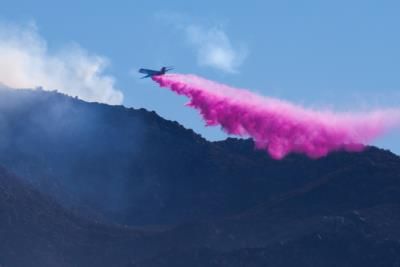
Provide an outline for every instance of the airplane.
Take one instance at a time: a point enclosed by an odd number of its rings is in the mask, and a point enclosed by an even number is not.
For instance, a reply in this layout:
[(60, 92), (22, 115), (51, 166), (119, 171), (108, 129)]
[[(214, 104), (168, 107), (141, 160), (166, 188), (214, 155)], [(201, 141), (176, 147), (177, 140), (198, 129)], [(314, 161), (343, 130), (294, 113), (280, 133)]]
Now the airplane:
[(158, 70), (142, 69), (144, 68), (139, 69), (139, 73), (147, 74), (145, 76), (141, 77), (141, 79), (150, 77), (155, 76), (163, 75), (168, 71), (172, 70), (174, 68), (170, 67), (163, 67), (159, 70)]

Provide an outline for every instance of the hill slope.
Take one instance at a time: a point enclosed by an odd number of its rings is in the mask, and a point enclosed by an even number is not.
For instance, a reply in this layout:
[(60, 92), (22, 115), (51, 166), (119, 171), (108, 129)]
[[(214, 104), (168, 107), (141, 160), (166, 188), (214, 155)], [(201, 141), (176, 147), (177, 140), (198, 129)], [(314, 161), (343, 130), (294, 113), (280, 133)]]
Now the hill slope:
[[(166, 121), (153, 112), (85, 102), (53, 92), (1, 89), (0, 94), (0, 163), (21, 178), (9, 174), (4, 170), (0, 170), (1, 245), (0, 264), (7, 266), (281, 266), (394, 266), (400, 261), (400, 158), (390, 152), (371, 147), (361, 153), (337, 152), (318, 160), (312, 160), (300, 155), (292, 155), (281, 161), (271, 160), (265, 152), (253, 150), (252, 141), (232, 139), (218, 142), (210, 142), (175, 122)], [(139, 226), (134, 228), (120, 225)]]

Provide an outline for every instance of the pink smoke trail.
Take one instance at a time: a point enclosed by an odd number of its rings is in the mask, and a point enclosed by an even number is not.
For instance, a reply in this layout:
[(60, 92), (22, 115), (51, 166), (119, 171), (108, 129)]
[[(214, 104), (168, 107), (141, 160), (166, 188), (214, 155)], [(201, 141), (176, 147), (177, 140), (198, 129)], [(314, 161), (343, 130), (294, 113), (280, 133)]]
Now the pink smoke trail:
[(400, 117), (398, 110), (379, 110), (367, 113), (335, 113), (327, 111), (316, 111), (303, 108), (285, 101), (260, 96), (243, 89), (238, 89), (204, 79), (195, 75), (168, 74), (151, 78), (162, 87), (166, 87), (180, 95), (187, 96), (191, 100), (187, 105), (200, 111), (203, 118), (208, 126), (220, 125), (225, 132), (235, 135), (253, 138), (257, 148), (267, 150), (273, 159), (281, 159), (291, 152), (304, 153), (312, 158), (318, 158), (326, 155), (332, 151), (343, 149), (347, 151), (361, 151), (366, 144), (393, 127), (399, 125)]

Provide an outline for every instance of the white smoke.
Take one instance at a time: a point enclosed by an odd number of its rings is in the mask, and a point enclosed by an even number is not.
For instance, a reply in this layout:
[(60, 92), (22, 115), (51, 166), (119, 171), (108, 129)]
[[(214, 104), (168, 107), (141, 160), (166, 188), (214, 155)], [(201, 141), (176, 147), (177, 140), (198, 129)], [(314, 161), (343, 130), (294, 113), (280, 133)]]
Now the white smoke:
[(45, 40), (39, 35), (36, 26), (32, 24), (21, 26), (5, 24), (0, 24), (0, 83), (11, 88), (36, 88), (40, 87), (46, 90), (57, 90), (61, 92), (72, 96), (76, 96), (86, 101), (113, 104), (121, 104), (123, 100), (123, 95), (121, 91), (115, 88), (115, 79), (111, 76), (102, 73), (109, 63), (106, 58), (96, 55), (90, 54), (76, 44), (67, 46), (54, 52), (50, 51)]

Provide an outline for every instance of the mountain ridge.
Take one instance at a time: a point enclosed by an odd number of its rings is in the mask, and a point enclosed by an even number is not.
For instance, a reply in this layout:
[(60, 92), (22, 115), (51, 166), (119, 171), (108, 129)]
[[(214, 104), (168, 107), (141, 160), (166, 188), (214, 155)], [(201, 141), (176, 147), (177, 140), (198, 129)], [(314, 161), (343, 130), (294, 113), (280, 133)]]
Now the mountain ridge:
[[(0, 90), (0, 163), (5, 169), (0, 168), (0, 211), (1, 235), (3, 243), (0, 255), (0, 264), (7, 266), (195, 266), (322, 266), (393, 266), (400, 261), (400, 215), (400, 157), (386, 150), (370, 147), (359, 153), (334, 152), (323, 158), (314, 160), (298, 154), (293, 154), (280, 161), (272, 160), (265, 151), (256, 151), (251, 140), (229, 138), (223, 141), (211, 142), (175, 122), (167, 121), (155, 113), (144, 110), (86, 102), (54, 92), (19, 90)], [(8, 198), (10, 192), (17, 197)]]

